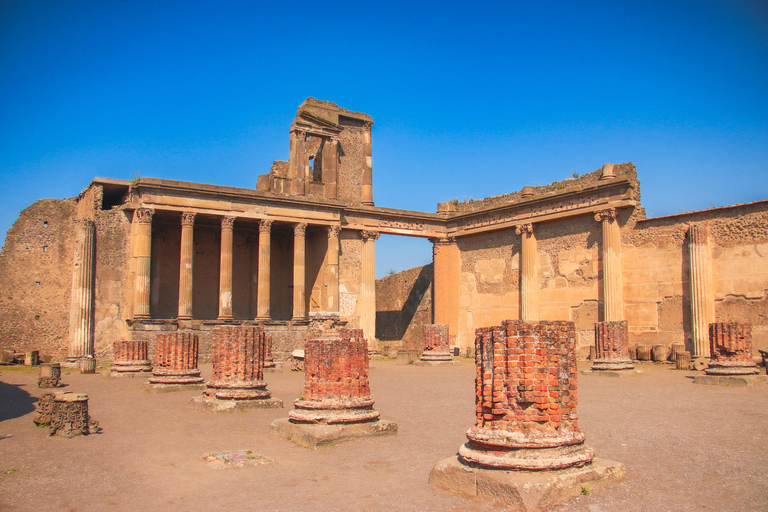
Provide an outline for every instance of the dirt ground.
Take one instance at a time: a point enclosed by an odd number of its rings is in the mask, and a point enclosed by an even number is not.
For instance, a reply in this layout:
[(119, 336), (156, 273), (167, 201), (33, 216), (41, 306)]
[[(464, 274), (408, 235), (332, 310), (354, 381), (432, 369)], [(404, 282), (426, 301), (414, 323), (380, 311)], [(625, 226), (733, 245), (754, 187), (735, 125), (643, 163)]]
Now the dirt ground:
[[(504, 508), (467, 499), (428, 486), (428, 474), (436, 461), (455, 454), (474, 418), (474, 361), (463, 359), (460, 365), (449, 367), (398, 366), (393, 360), (372, 360), (370, 382), (376, 410), (399, 425), (398, 435), (352, 441), (312, 451), (270, 434), (268, 426), (275, 419), (287, 416), (293, 400), (302, 394), (303, 374), (289, 371), (264, 374), (270, 390), (286, 404), (284, 409), (215, 414), (194, 409), (188, 402), (201, 391), (155, 394), (142, 391), (143, 379), (108, 379), (100, 375), (63, 374), (64, 390), (88, 393), (91, 416), (100, 422), (101, 434), (72, 438), (48, 437), (48, 430), (34, 426), (34, 404), (42, 391), (36, 387), (37, 370), (0, 368), (0, 510), (127, 511), (151, 510), (184, 511), (252, 510), (267, 511), (490, 511)], [(668, 365), (639, 365), (645, 374), (620, 379), (580, 375), (578, 412), (582, 429), (599, 457), (623, 462), (627, 469), (627, 481), (562, 503), (553, 509), (559, 512), (664, 511), (767, 511), (768, 499), (768, 385), (745, 388), (693, 385), (693, 373), (671, 370)], [(202, 458), (205, 454), (247, 449), (273, 460), (269, 465), (214, 470)], [(210, 366), (203, 365), (203, 376), (210, 376)]]

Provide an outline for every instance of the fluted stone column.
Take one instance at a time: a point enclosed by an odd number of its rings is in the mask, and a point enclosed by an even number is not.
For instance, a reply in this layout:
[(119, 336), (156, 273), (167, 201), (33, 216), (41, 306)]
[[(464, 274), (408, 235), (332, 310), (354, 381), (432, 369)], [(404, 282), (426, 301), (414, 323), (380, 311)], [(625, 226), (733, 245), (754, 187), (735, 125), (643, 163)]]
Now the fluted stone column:
[(271, 319), (270, 312), (270, 266), (271, 244), (270, 240), (272, 220), (261, 220), (259, 224), (259, 258), (258, 283), (257, 320), (266, 321)]
[(339, 312), (339, 244), (340, 226), (328, 226), (328, 233), (327, 264), (326, 280), (327, 286), (327, 303), (325, 309), (329, 312)]
[(538, 322), (538, 283), (536, 270), (537, 248), (537, 241), (534, 233), (532, 224), (523, 224), (516, 227), (516, 233), (522, 236), (521, 267), (520, 287), (521, 293), (521, 319), (526, 322)]
[(305, 147), (306, 133), (301, 131), (295, 131), (293, 140), (295, 145), (294, 148), (294, 160), (293, 169), (291, 169), (291, 163), (289, 160), (289, 174), (294, 171), (295, 175), (293, 180), (294, 184), (294, 190), (296, 195), (306, 195), (306, 187), (308, 160)]
[(132, 253), (134, 262), (133, 319), (145, 319), (150, 318), (150, 276), (151, 254), (151, 234), (152, 230), (151, 221), (154, 210), (146, 208), (137, 208), (134, 212), (132, 224), (132, 242), (133, 248)]
[(690, 272), (691, 294), (691, 313), (693, 336), (692, 358), (697, 358), (701, 357), (710, 358), (709, 324), (715, 322), (713, 283), (711, 257), (709, 243), (709, 227), (707, 223), (691, 224), (688, 231), (689, 239)]
[(95, 230), (94, 221), (87, 219), (79, 218), (75, 220), (76, 239), (70, 309), (69, 347), (68, 359), (77, 359), (92, 356), (94, 351), (93, 340), (94, 321), (93, 310), (94, 263), (94, 250)]
[(219, 297), (219, 320), (232, 320), (232, 274), (233, 228), (235, 217), (231, 216), (224, 216), (221, 222), (221, 239), (220, 262)]
[(307, 223), (299, 223), (294, 226), (294, 247), (293, 282), (293, 321), (303, 321), (307, 319), (306, 306), (305, 277), (305, 256), (306, 233)]
[(363, 133), (363, 157), (364, 157), (362, 174), (361, 178), (362, 190), (361, 201), (362, 205), (373, 206), (372, 169), (372, 140), (371, 133), (372, 123), (365, 123), (365, 130)]
[(194, 222), (196, 214), (193, 212), (183, 212), (181, 218), (182, 225), (181, 232), (180, 267), (178, 311), (178, 320), (190, 320), (193, 315), (193, 267), (194, 239), (193, 235), (194, 229)]
[(433, 264), (434, 268), (433, 295), (433, 323), (448, 325), (448, 344), (455, 340), (458, 334), (460, 282), (460, 254), (455, 237), (429, 239), (433, 244)]
[(615, 208), (595, 213), (595, 220), (602, 223), (602, 259), (604, 303), (604, 321), (619, 321), (624, 319), (623, 306), (620, 230)]
[(375, 242), (381, 234), (377, 231), (365, 230), (361, 232), (363, 242), (362, 246), (361, 265), (361, 285), (359, 302), (360, 320), (360, 325), (363, 330), (364, 336), (369, 342), (369, 346), (373, 348), (378, 348), (375, 336), (376, 304), (375, 301)]

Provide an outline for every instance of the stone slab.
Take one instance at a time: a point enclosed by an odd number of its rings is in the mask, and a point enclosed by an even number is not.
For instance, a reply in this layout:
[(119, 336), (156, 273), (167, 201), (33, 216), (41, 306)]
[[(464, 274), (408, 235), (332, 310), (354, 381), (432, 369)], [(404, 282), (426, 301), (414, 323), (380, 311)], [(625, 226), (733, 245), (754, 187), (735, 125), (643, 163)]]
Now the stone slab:
[(694, 377), (693, 382), (695, 384), (714, 385), (738, 387), (745, 387), (768, 383), (768, 376), (764, 375), (723, 376), (711, 375), (702, 375)]
[(448, 365), (453, 366), (461, 364), (456, 361), (430, 361), (416, 360), (411, 363), (412, 365), (417, 366), (439, 366)]
[(193, 397), (190, 401), (194, 406), (213, 412), (234, 412), (255, 409), (283, 408), (283, 401), (279, 399), (273, 398), (245, 400), (223, 400), (212, 398), (205, 396)]
[(642, 375), (647, 375), (645, 371), (634, 369), (629, 370), (597, 370), (599, 371), (587, 370), (581, 371), (580, 373), (585, 376), (597, 376), (618, 378), (627, 377), (634, 377)]
[(315, 449), (320, 446), (329, 445), (357, 438), (386, 435), (393, 435), (397, 433), (397, 424), (391, 421), (381, 420), (363, 423), (340, 425), (314, 424), (300, 424), (290, 422), (288, 418), (281, 418), (272, 422), (269, 429), (274, 433), (308, 448)]
[(151, 393), (158, 393), (175, 392), (191, 390), (204, 390), (208, 388), (204, 383), (194, 384), (157, 384), (146, 382), (144, 385), (144, 390)]
[(540, 510), (599, 487), (615, 484), (624, 480), (626, 472), (624, 465), (618, 462), (597, 458), (590, 464), (581, 468), (572, 468), (554, 471), (512, 471), (487, 469), (470, 466), (462, 462), (457, 455), (438, 461), (430, 472), (429, 483), (435, 487), (468, 497), (505, 505), (509, 510), (528, 511)]
[(142, 372), (116, 372), (110, 371), (103, 374), (105, 378), (148, 378), (152, 376), (152, 371)]

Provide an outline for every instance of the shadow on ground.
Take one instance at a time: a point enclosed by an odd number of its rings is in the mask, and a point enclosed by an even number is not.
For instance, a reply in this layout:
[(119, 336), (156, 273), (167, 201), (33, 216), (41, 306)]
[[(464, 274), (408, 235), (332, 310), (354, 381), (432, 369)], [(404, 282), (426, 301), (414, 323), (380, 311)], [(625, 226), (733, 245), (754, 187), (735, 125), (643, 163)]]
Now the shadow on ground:
[(37, 398), (31, 395), (26, 390), (22, 389), (22, 385), (10, 384), (4, 382), (0, 382), (0, 421), (21, 417), (35, 410), (35, 405)]

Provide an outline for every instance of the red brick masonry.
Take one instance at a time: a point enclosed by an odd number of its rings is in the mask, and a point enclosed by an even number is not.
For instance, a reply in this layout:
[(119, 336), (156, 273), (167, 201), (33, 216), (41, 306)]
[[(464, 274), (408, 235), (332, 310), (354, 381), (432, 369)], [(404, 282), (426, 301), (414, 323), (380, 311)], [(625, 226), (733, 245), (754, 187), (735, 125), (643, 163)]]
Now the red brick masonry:
[(307, 340), (304, 346), (305, 378), (304, 396), (294, 402), (295, 409), (289, 413), (289, 420), (293, 423), (312, 423), (343, 424), (373, 421), (379, 419), (379, 413), (374, 410), (368, 381), (369, 364), (366, 340), (361, 329), (339, 329), (338, 337)]
[(114, 359), (111, 371), (119, 373), (144, 372), (150, 372), (152, 369), (148, 354), (148, 341), (127, 341), (123, 340), (114, 342)]
[(595, 323), (595, 342), (596, 356), (591, 369), (592, 371), (609, 370), (628, 370), (634, 368), (629, 352), (628, 331), (628, 325), (627, 321), (607, 321)]
[(156, 358), (152, 376), (148, 382), (155, 384), (198, 384), (204, 382), (197, 365), (199, 341), (196, 334), (180, 332), (169, 332), (167, 333), (157, 333), (156, 338)]
[(225, 400), (249, 400), (270, 398), (271, 394), (266, 388), (267, 384), (263, 380), (263, 371), (266, 349), (266, 336), (262, 328), (253, 326), (216, 326), (212, 333), (211, 358), (213, 369), (213, 374), (204, 393), (207, 397)]
[(575, 330), (573, 322), (557, 321), (528, 324), (518, 320), (505, 320), (501, 326), (476, 329), (476, 424), (467, 433), (469, 442), (460, 448), (459, 454), (465, 461), (482, 467), (518, 470), (551, 470), (584, 465), (592, 462), (594, 450), (584, 445), (585, 434), (579, 429), (576, 410), (577, 400), (577, 371), (575, 351)]
[(450, 352), (449, 339), (449, 326), (446, 324), (427, 324), (423, 326), (424, 342), (424, 350), (421, 357), (421, 361), (452, 361), (452, 357)]
[(705, 373), (713, 375), (746, 375), (758, 373), (757, 365), (752, 359), (752, 346), (751, 323), (709, 323), (709, 333), (711, 360)]

